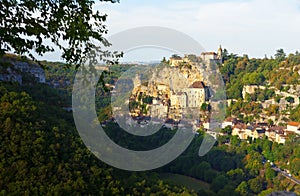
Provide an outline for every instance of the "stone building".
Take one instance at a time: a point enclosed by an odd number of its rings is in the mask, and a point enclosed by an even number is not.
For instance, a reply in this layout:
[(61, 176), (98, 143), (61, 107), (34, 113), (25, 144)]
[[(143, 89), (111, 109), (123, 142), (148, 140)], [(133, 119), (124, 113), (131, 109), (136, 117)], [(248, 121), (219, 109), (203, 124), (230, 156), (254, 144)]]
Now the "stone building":
[(217, 53), (213, 52), (205, 52), (201, 53), (201, 58), (203, 61), (204, 62), (208, 64), (212, 63), (211, 62), (211, 60), (215, 60), (219, 59), (217, 57)]
[(205, 64), (210, 64), (216, 62), (221, 63), (222, 65), (223, 61), (223, 51), (221, 46), (220, 46), (217, 53), (213, 52), (205, 52), (201, 53), (201, 56), (200, 56), (202, 60)]
[(187, 106), (187, 100), (188, 98), (187, 93), (183, 92), (177, 92), (179, 93), (172, 92), (170, 99), (171, 103), (171, 106), (179, 108), (186, 108)]
[[(218, 63), (222, 64), (223, 62), (223, 50), (221, 46), (220, 46), (217, 52), (205, 52), (201, 53), (200, 58), (202, 60), (202, 62), (208, 65), (212, 63)], [(173, 67), (177, 67), (178, 66), (182, 63), (190, 63), (193, 61), (198, 61), (199, 59), (199, 57), (198, 57), (194, 55), (185, 55), (183, 58), (177, 55), (173, 55), (169, 60), (169, 64)], [(191, 59), (195, 59), (193, 60), (191, 62)]]
[(179, 56), (172, 56), (169, 60), (169, 64), (173, 67), (179, 66), (179, 64), (183, 62), (183, 58), (182, 58)]
[(255, 93), (256, 91), (256, 90), (260, 89), (261, 90), (265, 90), (266, 88), (265, 86), (251, 85), (245, 85), (244, 87), (243, 85), (243, 89), (242, 93), (243, 99), (246, 99), (246, 95), (249, 94), (250, 94), (250, 95)]
[(298, 122), (289, 122), (287, 125), (287, 129), (285, 130), (292, 132), (297, 133), (295, 134), (300, 134), (300, 123)]
[(198, 108), (200, 108), (202, 104), (206, 101), (207, 97), (207, 90), (203, 82), (199, 81), (195, 82), (190, 86), (191, 87), (185, 89), (185, 93), (187, 94), (187, 107), (194, 108), (200, 107)]
[(160, 102), (156, 102), (155, 104), (151, 105), (150, 116), (153, 117), (160, 119), (165, 119), (167, 117), (168, 111), (168, 106), (167, 106)]

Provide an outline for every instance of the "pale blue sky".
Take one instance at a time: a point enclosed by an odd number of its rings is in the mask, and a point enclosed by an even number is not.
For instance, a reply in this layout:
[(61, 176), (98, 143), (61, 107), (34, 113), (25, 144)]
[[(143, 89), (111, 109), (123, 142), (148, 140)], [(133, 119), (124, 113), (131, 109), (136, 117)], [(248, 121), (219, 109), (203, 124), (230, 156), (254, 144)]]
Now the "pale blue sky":
[[(196, 40), (208, 51), (216, 51), (220, 44), (231, 52), (239, 54), (249, 54), (250, 57), (264, 57), (265, 54), (269, 56), (273, 55), (277, 49), (282, 48), (288, 53), (300, 50), (300, 1), (298, 0), (120, 0), (120, 3), (113, 4), (102, 2), (96, 2), (94, 9), (108, 14), (107, 24), (110, 36), (121, 31), (136, 27), (147, 26), (159, 26), (171, 28), (187, 34)], [(168, 52), (156, 51), (151, 52), (148, 50), (147, 52), (139, 51), (127, 55), (127, 60), (157, 60), (169, 54)]]
[(266, 54), (269, 56), (274, 54), (277, 49), (282, 48), (288, 53), (300, 50), (300, 12), (299, 8), (300, 4), (300, 0), (202, 0), (121, 0), (120, 4), (101, 4), (95, 7), (95, 9), (103, 10), (109, 15), (107, 23), (111, 34), (134, 27), (143, 26), (160, 26), (172, 28), (183, 32), (189, 35), (195, 39), (208, 51), (217, 50), (220, 43), (230, 51), (241, 55), (246, 53), (253, 57), (262, 57)]

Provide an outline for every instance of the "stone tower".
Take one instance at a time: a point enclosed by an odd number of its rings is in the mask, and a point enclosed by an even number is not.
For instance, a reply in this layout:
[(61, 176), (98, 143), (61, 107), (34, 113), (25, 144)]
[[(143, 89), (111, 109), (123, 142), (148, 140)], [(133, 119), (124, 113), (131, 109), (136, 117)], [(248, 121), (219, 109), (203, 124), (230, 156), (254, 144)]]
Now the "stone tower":
[(223, 54), (223, 50), (221, 44), (218, 50), (217, 57), (220, 61), (222, 64)]

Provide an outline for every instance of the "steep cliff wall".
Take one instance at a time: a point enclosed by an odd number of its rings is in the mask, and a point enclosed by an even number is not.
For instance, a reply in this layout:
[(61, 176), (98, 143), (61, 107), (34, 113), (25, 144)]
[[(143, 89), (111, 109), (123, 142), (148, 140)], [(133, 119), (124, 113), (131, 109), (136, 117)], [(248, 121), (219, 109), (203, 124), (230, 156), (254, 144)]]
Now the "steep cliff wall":
[(46, 82), (44, 70), (39, 66), (35, 64), (28, 61), (22, 61), (22, 60), (15, 57), (9, 57), (5, 56), (0, 59), (0, 81), (5, 81), (16, 82), (20, 84), (22, 84), (24, 75), (26, 73), (31, 75), (35, 78), (36, 78), (37, 82), (41, 83), (45, 83)]

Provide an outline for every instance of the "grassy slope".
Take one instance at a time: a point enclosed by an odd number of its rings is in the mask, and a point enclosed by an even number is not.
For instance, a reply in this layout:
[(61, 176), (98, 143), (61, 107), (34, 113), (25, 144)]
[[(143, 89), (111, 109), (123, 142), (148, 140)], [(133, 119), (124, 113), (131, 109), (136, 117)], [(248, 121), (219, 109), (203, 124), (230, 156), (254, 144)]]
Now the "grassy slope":
[(166, 173), (162, 173), (164, 174), (160, 174), (160, 178), (165, 181), (168, 181), (177, 185), (184, 186), (188, 188), (190, 190), (199, 191), (197, 190), (201, 189), (209, 190), (210, 185), (207, 183), (203, 181), (190, 177), (178, 174)]

